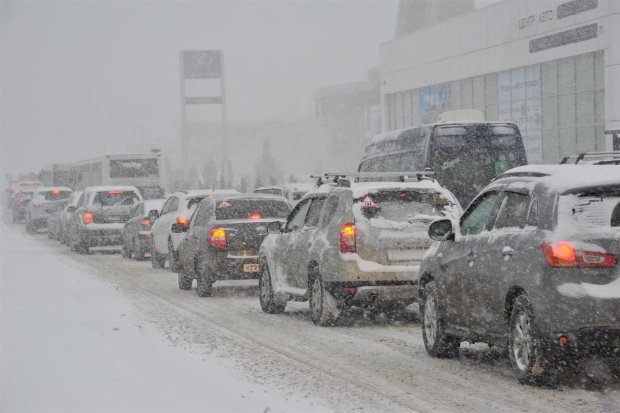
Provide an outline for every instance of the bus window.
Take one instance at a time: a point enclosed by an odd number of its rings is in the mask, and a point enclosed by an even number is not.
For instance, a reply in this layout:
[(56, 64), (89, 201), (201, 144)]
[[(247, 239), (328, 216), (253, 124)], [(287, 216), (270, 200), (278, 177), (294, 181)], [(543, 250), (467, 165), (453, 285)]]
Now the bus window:
[(437, 127), (431, 145), (431, 162), (432, 168), (438, 181), (453, 192), (462, 205), (466, 205), (493, 179), (507, 170), (517, 166), (526, 164), (525, 153), (522, 141), (517, 129), (509, 125), (505, 126), (483, 125)]

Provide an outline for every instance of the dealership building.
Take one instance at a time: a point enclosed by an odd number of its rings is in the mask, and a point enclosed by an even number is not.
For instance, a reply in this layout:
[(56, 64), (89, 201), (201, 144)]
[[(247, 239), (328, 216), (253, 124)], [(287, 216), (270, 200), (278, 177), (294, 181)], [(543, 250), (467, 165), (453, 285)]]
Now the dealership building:
[(384, 130), (388, 131), (436, 121), (441, 112), (458, 109), (479, 109), (488, 121), (514, 121), (521, 130), (530, 163), (557, 163), (563, 156), (592, 151), (620, 150), (620, 0), (505, 0), (477, 9), (473, 0), (402, 0), (399, 5), (395, 38), (381, 45), (381, 94)]

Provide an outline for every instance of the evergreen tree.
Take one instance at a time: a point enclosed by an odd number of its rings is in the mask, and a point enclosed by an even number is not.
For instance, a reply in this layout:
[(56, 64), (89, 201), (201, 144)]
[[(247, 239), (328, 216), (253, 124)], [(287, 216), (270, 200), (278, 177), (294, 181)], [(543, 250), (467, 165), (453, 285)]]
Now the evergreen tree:
[(255, 165), (255, 187), (259, 187), (267, 185), (274, 185), (280, 182), (282, 177), (282, 174), (279, 168), (276, 160), (271, 153), (270, 142), (268, 138), (263, 143), (262, 153), (261, 156)]

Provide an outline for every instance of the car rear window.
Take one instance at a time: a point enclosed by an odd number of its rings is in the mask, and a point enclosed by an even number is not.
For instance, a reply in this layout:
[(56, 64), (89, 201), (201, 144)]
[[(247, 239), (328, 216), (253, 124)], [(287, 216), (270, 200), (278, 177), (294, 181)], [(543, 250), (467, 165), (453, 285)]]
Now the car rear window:
[(45, 200), (52, 201), (64, 200), (69, 198), (72, 192), (68, 191), (46, 191), (45, 193), (41, 194)]
[(204, 198), (205, 197), (192, 197), (194, 198), (189, 198), (187, 201), (187, 209), (189, 210), (196, 207)]
[(575, 226), (575, 224), (607, 228), (620, 226), (620, 191), (612, 191), (608, 192), (571, 194), (559, 196), (558, 209), (558, 224), (561, 226)]
[(132, 206), (139, 202), (139, 196), (133, 191), (113, 190), (108, 191), (101, 191), (97, 192), (93, 200), (93, 205), (104, 207), (123, 205), (127, 205)]
[(440, 193), (427, 191), (419, 191), (403, 190), (401, 191), (382, 191), (375, 193), (371, 193), (355, 200), (361, 209), (364, 216), (369, 219), (374, 218), (381, 218), (392, 221), (401, 222), (412, 221), (417, 216), (441, 216), (449, 202)]
[(216, 201), (216, 220), (251, 219), (260, 219), (271, 218), (286, 219), (290, 211), (290, 208), (287, 202), (276, 200), (235, 199)]

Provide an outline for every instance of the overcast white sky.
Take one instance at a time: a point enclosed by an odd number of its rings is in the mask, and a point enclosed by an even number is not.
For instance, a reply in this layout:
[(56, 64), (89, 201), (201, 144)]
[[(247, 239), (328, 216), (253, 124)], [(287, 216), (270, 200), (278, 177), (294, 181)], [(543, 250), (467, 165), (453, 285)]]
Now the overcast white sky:
[(378, 65), (378, 44), (393, 37), (397, 1), (234, 2), (3, 2), (1, 6), (2, 165), (4, 172), (37, 170), (49, 163), (75, 160), (105, 152), (122, 151), (126, 144), (139, 141), (141, 128), (147, 140), (159, 142), (178, 139), (180, 126), (178, 51), (185, 49), (223, 49), (225, 53), (229, 115), (232, 120), (274, 120), (312, 116), (312, 93), (315, 87), (365, 79), (367, 69)]

